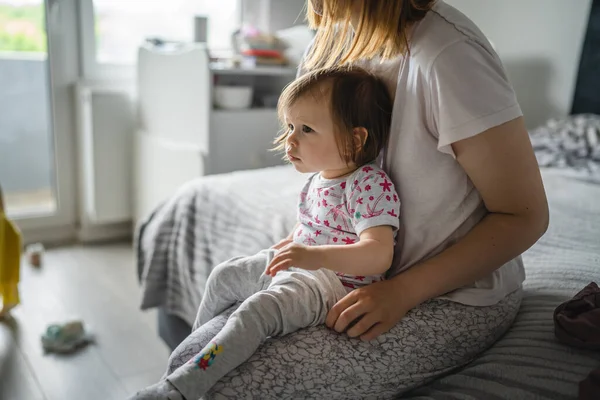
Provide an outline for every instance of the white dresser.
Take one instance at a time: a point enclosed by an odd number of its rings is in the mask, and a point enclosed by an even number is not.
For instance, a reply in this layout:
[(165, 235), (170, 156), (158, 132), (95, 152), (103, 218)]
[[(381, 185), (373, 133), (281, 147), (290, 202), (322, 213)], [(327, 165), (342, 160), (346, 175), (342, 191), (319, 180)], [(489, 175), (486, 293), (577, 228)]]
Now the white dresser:
[[(281, 164), (281, 155), (271, 152), (272, 142), (280, 128), (274, 103), (267, 107), (261, 106), (261, 100), (279, 94), (285, 85), (295, 77), (296, 69), (278, 67), (226, 68), (210, 62), (206, 47), (201, 44), (192, 44), (181, 47), (167, 49), (140, 47), (138, 63), (138, 115), (139, 125), (134, 142), (135, 157), (134, 168), (134, 220), (139, 221), (185, 182), (203, 175), (225, 173), (239, 170), (259, 168)], [(212, 105), (214, 85), (251, 85), (254, 89), (254, 103), (252, 108), (236, 110), (218, 109)]]

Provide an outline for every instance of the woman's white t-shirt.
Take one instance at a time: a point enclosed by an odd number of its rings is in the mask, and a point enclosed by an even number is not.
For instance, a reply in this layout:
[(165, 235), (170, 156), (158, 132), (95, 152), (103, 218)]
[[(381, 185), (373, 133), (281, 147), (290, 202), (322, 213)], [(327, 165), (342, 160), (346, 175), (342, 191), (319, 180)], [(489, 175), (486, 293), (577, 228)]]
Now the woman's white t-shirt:
[[(418, 263), (439, 253), (456, 242), (472, 229), (487, 213), (480, 194), (455, 158), (451, 144), (470, 137), (523, 115), (500, 59), (484, 35), (471, 20), (454, 8), (439, 0), (426, 17), (412, 28), (409, 55), (385, 62), (373, 61), (358, 64), (384, 79), (395, 97), (390, 138), (383, 162), (399, 194), (402, 206), (394, 260), (390, 273), (394, 275)], [(490, 305), (496, 303), (521, 286), (525, 276), (522, 260), (518, 257), (472, 285), (448, 293), (443, 298), (470, 305)]]

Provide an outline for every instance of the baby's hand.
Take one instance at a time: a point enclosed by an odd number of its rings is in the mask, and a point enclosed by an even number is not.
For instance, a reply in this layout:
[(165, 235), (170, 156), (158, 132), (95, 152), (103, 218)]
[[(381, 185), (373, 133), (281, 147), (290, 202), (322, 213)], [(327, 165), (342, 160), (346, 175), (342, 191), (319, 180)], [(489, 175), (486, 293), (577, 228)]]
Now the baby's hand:
[(272, 249), (279, 250), (285, 246), (293, 242), (293, 240), (289, 238), (284, 238), (276, 244), (271, 247)]
[(306, 246), (296, 243), (289, 243), (281, 248), (281, 249), (266, 268), (265, 273), (271, 276), (275, 276), (277, 272), (293, 267), (309, 270), (317, 270), (321, 267), (320, 254), (318, 251), (318, 247), (312, 247)]

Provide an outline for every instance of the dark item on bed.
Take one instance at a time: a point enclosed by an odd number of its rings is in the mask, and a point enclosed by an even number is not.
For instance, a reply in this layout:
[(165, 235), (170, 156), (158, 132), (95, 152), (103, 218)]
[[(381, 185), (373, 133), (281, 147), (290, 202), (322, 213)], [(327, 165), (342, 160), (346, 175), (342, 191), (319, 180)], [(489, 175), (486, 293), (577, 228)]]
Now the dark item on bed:
[[(600, 289), (596, 283), (592, 282), (577, 294), (570, 300), (563, 303), (557, 307), (554, 314), (555, 330), (555, 335), (559, 341), (572, 346), (596, 350), (600, 350)], [(600, 392), (600, 368), (592, 371), (585, 380), (581, 381), (579, 385), (579, 400), (588, 400), (597, 399)]]
[(585, 380), (581, 381), (579, 385), (579, 400), (597, 400), (600, 394), (600, 368), (592, 371)]
[(555, 335), (557, 339), (566, 344), (573, 346), (596, 350), (600, 350), (600, 289), (596, 283), (592, 282), (577, 294), (570, 300), (563, 303), (557, 307), (554, 314), (555, 328)]

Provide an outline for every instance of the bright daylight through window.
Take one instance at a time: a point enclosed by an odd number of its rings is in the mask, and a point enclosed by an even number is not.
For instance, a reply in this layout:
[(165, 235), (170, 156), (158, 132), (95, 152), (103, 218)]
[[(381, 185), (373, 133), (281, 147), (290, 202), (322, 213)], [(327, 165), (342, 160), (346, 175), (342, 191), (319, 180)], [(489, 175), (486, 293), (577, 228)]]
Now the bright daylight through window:
[(156, 37), (167, 40), (186, 41), (193, 40), (194, 15), (202, 15), (208, 17), (208, 43), (212, 50), (222, 50), (231, 48), (231, 33), (238, 28), (239, 20), (239, 9), (238, 0), (114, 0), (93, 0), (95, 19), (96, 49), (96, 62), (100, 64), (135, 64), (138, 46), (146, 39)]

